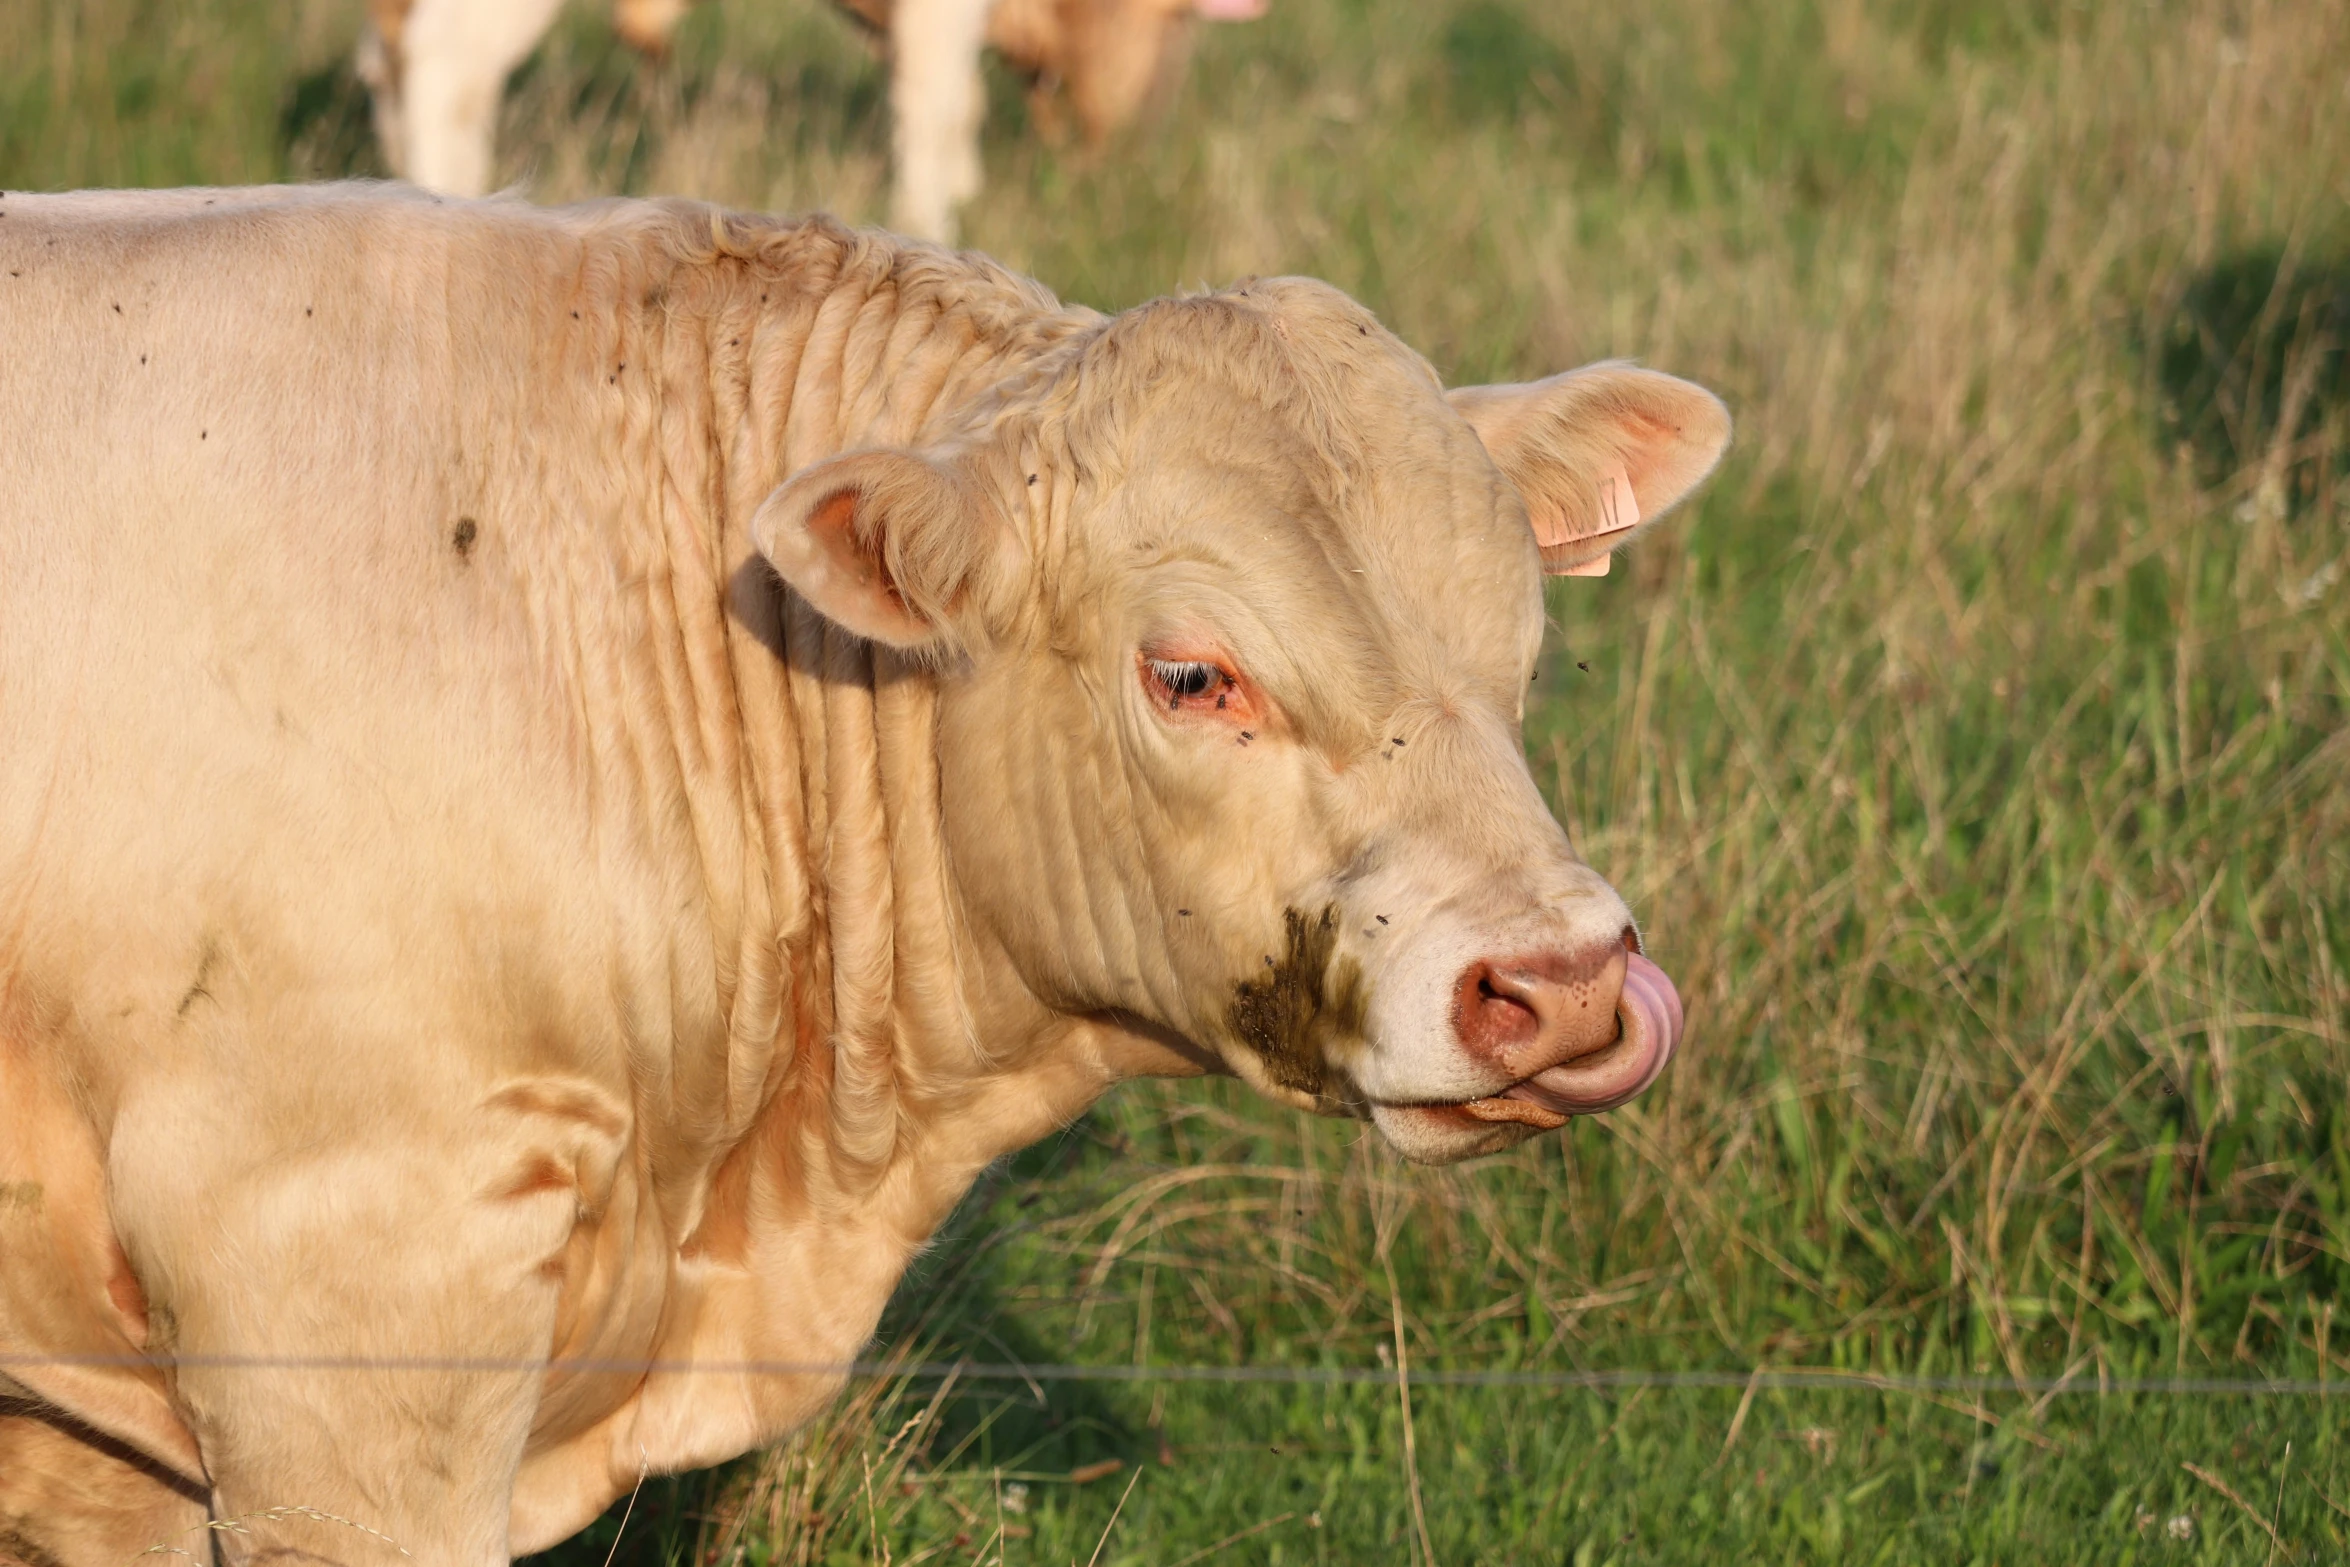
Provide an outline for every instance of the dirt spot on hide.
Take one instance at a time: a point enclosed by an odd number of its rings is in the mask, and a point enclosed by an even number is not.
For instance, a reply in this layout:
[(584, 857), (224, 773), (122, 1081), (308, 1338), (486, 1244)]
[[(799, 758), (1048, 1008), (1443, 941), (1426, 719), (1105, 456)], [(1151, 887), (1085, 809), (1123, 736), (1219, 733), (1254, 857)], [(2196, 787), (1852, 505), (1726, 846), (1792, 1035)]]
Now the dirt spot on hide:
[(8, 1522), (0, 1520), (0, 1564), (24, 1563), (26, 1567), (63, 1567), (64, 1564)]
[(184, 1019), (197, 1001), (214, 999), (210, 984), (217, 963), (221, 955), (217, 939), (207, 934), (202, 944), (194, 977), (180, 999), (175, 1010), (175, 1018)]
[(1278, 961), (1268, 954), (1263, 976), (1238, 982), (1227, 1019), (1237, 1038), (1265, 1062), (1269, 1076), (1278, 1086), (1309, 1093), (1321, 1093), (1326, 1078), (1325, 1051), (1331, 1035), (1360, 1032), (1364, 1002), (1361, 969), (1352, 959), (1333, 964), (1337, 935), (1337, 908), (1329, 904), (1316, 918), (1294, 908), (1284, 910), (1285, 952)]

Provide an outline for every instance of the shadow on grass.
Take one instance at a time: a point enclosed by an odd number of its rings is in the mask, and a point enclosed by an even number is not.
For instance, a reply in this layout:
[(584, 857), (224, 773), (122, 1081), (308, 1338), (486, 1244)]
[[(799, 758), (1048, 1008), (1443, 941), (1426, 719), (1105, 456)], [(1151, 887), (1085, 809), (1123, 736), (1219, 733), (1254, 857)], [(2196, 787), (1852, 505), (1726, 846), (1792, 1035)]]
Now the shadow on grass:
[(2151, 357), (2168, 430), (2191, 449), (2207, 480), (2220, 485), (2242, 476), (2282, 485), (2282, 503), (2298, 512), (2329, 495), (2343, 468), (2344, 421), (2350, 418), (2350, 255), (2290, 258), (2274, 247), (2227, 257), (2188, 281)]
[(1475, 0), (1454, 13), (1441, 34), (1439, 55), (1446, 108), (1461, 121), (1490, 117), (1512, 122), (1527, 111), (1558, 112), (1568, 104), (1575, 77), (1574, 64), (1515, 8), (1488, 0)]
[(348, 59), (295, 77), (284, 95), (278, 122), (278, 145), (288, 177), (305, 180), (380, 177), (388, 172), (375, 145), (369, 91)]

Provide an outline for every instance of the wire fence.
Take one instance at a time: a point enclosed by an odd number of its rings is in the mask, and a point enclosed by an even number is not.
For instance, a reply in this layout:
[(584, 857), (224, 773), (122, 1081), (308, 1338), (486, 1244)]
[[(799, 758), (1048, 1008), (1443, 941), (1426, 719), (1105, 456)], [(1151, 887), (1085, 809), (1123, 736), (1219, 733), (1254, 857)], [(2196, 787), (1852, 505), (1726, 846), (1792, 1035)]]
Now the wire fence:
[(2336, 1397), (2350, 1394), (2350, 1379), (2119, 1376), (2084, 1370), (2057, 1377), (1889, 1373), (1814, 1366), (1763, 1367), (1747, 1371), (1626, 1368), (1535, 1370), (1276, 1365), (1131, 1365), (871, 1359), (821, 1362), (574, 1357), (171, 1354), (35, 1354), (0, 1351), (0, 1372), (17, 1367), (228, 1369), (430, 1373), (831, 1378), (969, 1382), (1179, 1384), (1251, 1384), (1545, 1390), (1679, 1389), (1838, 1390), (1917, 1394), (2057, 1396)]

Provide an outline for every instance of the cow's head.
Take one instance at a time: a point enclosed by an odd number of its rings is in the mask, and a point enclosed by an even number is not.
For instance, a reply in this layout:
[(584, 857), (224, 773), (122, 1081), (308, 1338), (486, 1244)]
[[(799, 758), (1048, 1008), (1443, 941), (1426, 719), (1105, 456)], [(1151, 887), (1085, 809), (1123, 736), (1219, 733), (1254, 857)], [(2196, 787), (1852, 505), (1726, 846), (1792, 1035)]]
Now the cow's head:
[(1543, 629), (1542, 570), (1587, 569), (1699, 483), (1727, 443), (1727, 413), (1705, 390), (1654, 372), (1604, 365), (1528, 385), (1443, 391), (1426, 363), (1326, 285), (1284, 280), (1129, 311), (974, 412), (966, 432), (932, 450), (855, 453), (799, 474), (769, 498), (752, 530), (786, 581), (839, 625), (941, 656), (939, 743), (947, 848), (970, 929), (1051, 1009), (1114, 1016), (1186, 1039), (1271, 1096), (1328, 1112), (1366, 1115), (1409, 1157), (1437, 1162), (1488, 1151), (1631, 1097), (1655, 1079), (1681, 1031), (1680, 1004), (1617, 893), (1579, 860), (1528, 772), (1519, 729)]

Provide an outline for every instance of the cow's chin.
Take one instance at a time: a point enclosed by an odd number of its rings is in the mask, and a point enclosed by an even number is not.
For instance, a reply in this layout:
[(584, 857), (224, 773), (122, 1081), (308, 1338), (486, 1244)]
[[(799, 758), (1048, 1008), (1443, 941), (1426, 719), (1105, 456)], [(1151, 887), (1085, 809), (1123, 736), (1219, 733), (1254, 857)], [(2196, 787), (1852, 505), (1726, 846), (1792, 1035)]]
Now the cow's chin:
[(1421, 1164), (1447, 1164), (1501, 1152), (1560, 1123), (1554, 1120), (1491, 1119), (1479, 1112), (1493, 1101), (1481, 1101), (1471, 1105), (1403, 1105), (1374, 1103), (1370, 1108), (1370, 1119), (1393, 1148), (1406, 1159)]

